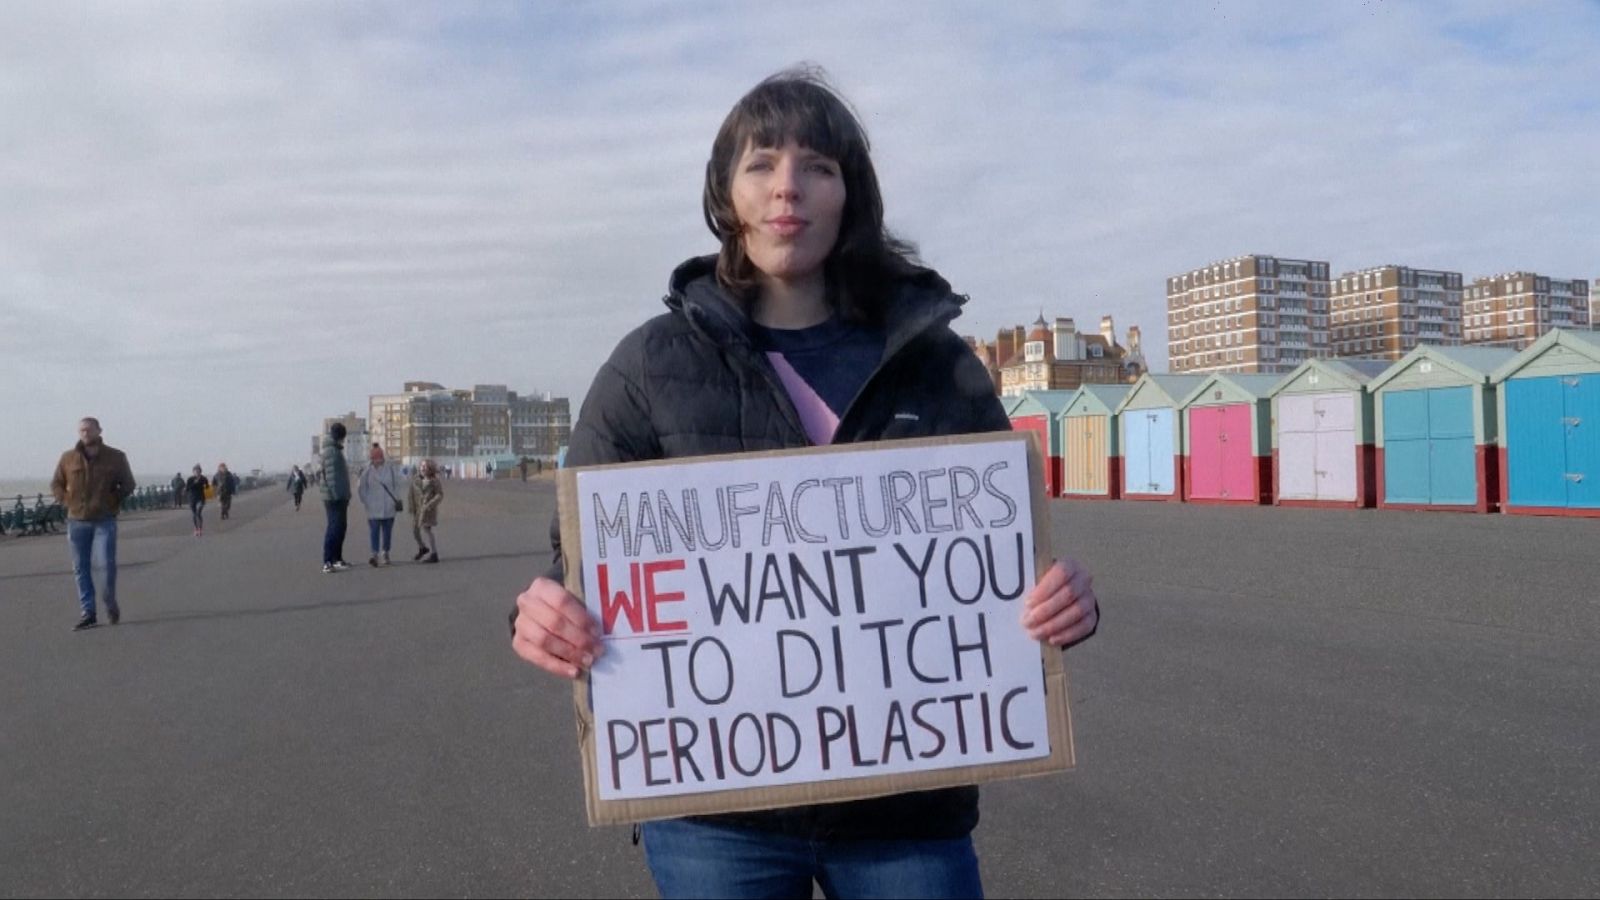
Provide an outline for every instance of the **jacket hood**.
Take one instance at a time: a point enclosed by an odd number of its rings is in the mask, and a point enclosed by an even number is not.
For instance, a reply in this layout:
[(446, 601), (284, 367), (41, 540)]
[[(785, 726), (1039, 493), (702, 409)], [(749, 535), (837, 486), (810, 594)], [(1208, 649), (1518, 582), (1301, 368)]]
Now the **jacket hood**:
[[(740, 303), (716, 281), (717, 255), (690, 258), (674, 270), (669, 280), (669, 292), (663, 299), (668, 308), (686, 318), (692, 326), (720, 345), (749, 342), (746, 316)], [(886, 335), (886, 358), (919, 334), (936, 325), (945, 324), (959, 316), (967, 298), (952, 291), (948, 283), (933, 269), (920, 268), (897, 281), (885, 306), (883, 327)]]

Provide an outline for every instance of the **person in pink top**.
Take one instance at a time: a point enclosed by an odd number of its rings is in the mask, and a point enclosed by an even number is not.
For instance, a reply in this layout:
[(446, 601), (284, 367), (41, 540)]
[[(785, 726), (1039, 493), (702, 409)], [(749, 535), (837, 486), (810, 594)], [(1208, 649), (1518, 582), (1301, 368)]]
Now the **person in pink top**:
[[(866, 134), (847, 104), (814, 70), (793, 70), (766, 79), (736, 103), (713, 142), (705, 174), (702, 212), (720, 247), (717, 255), (688, 260), (672, 275), (666, 311), (624, 338), (597, 375), (571, 434), (566, 465), (580, 466), (887, 439), (1008, 430), (1009, 424), (983, 366), (949, 326), (965, 301), (936, 273), (917, 262), (913, 247), (888, 233)], [(662, 896), (809, 897), (816, 883), (827, 897), (963, 897), (983, 892), (971, 832), (979, 817), (976, 787), (903, 793), (869, 800), (645, 823), (642, 830), (649, 869)], [(555, 562), (517, 598), (511, 617), (512, 648), (522, 659), (555, 676), (578, 679), (604, 650), (597, 622), (563, 584), (558, 529), (552, 529)], [(1094, 634), (1100, 613), (1089, 573), (1072, 560), (1059, 560), (1026, 596), (1021, 625), (1037, 640), (1066, 648)]]

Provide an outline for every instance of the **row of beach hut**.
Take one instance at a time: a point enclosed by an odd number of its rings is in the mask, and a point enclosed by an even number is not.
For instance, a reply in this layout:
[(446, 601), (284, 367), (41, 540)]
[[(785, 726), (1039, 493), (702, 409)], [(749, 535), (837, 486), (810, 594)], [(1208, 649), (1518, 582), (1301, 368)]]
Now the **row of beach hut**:
[(1031, 392), (1007, 401), (1014, 429), (1035, 431), (1047, 453), (1045, 489), (1053, 497), (1441, 510), (1600, 517), (1600, 332), (1554, 330), (1520, 352), (1501, 348), (1420, 346), (1398, 361), (1313, 359), (1286, 375), (1145, 375), (1131, 385), (1086, 385), (1078, 390)]

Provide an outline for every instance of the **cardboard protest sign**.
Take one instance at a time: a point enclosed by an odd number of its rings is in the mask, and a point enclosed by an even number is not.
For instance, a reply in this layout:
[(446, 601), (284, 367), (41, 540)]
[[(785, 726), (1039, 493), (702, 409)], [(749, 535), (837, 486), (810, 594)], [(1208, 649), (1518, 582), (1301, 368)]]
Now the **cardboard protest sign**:
[(607, 651), (575, 690), (590, 820), (599, 824), (844, 800), (1065, 770), (1074, 762), (1061, 653), (1028, 638), (1020, 623), (1024, 596), (1050, 561), (1039, 450), (1028, 434), (1001, 433), (565, 470), (558, 485), (567, 585), (601, 622)]

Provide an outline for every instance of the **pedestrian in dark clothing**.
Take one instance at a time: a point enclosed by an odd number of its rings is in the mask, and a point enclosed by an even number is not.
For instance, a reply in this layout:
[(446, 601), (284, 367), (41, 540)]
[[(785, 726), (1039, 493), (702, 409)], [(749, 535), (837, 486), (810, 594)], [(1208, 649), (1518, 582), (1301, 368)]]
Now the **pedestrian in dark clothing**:
[(286, 489), (292, 493), (295, 511), (299, 512), (302, 502), (302, 498), (307, 486), (307, 478), (299, 466), (295, 465), (289, 477)]
[(183, 497), (185, 480), (181, 474), (176, 472), (170, 484), (172, 491), (172, 505), (174, 509), (182, 508), (183, 503)]
[(203, 513), (206, 502), (206, 494), (211, 485), (207, 478), (203, 475), (201, 466), (197, 464), (193, 467), (191, 475), (185, 484), (195, 537), (201, 537), (203, 532)]
[[(625, 337), (595, 378), (573, 430), (566, 465), (579, 466), (900, 438), (1008, 430), (1009, 423), (982, 364), (949, 327), (964, 302), (938, 274), (916, 262), (913, 248), (888, 233), (865, 134), (848, 106), (813, 73), (785, 72), (761, 83), (734, 107), (713, 143), (703, 194), (704, 219), (722, 245), (718, 256), (689, 260), (672, 275), (667, 311)], [(811, 896), (815, 879), (830, 896), (977, 896), (982, 890), (971, 833), (979, 817), (976, 787), (896, 794), (863, 801), (644, 823), (646, 861), (663, 896)], [(598, 622), (564, 586), (558, 545), (553, 566), (518, 597), (512, 620), (513, 648), (522, 658), (556, 675), (578, 679), (604, 650)], [(1099, 615), (1088, 573), (1069, 559), (1054, 564), (1027, 595), (1020, 615), (1030, 637), (1062, 647), (1093, 634)]]
[(225, 520), (230, 518), (231, 504), (238, 487), (238, 479), (228, 468), (225, 462), (220, 464), (212, 482), (219, 504), (221, 512), (221, 518)]
[(342, 445), (348, 431), (342, 423), (336, 422), (330, 426), (328, 437), (322, 444), (320, 464), (321, 490), (327, 518), (323, 548), (323, 573), (341, 572), (352, 567), (343, 558), (343, 549), (347, 528), (347, 520), (351, 491), (348, 467)]

